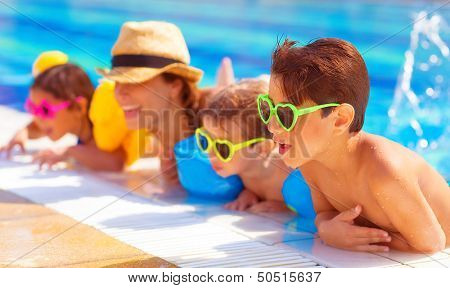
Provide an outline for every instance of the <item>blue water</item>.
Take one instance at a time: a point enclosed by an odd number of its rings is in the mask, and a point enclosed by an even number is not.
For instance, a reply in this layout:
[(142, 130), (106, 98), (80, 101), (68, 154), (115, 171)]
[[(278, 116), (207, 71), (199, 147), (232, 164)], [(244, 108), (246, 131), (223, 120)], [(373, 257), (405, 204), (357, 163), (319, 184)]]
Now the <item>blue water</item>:
[[(211, 0), (180, 1), (170, 0), (153, 1), (145, 0), (112, 1), (80, 0), (22, 0), (18, 1), (0, 0), (0, 104), (22, 109), (31, 77), (30, 68), (35, 57), (44, 50), (57, 49), (65, 51), (73, 61), (84, 67), (94, 80), (98, 79), (93, 68), (109, 66), (110, 50), (117, 36), (122, 22), (130, 20), (165, 20), (177, 24), (183, 32), (189, 47), (193, 65), (206, 71), (200, 86), (213, 85), (217, 67), (222, 57), (227, 56), (232, 58), (237, 78), (252, 77), (269, 72), (271, 52), (278, 37), (288, 36), (303, 43), (322, 37), (337, 37), (352, 41), (362, 54), (367, 64), (371, 80), (371, 94), (364, 129), (369, 132), (385, 135), (389, 122), (387, 112), (391, 103), (398, 76), (405, 60), (404, 53), (408, 48), (414, 13), (422, 10), (433, 11), (446, 1), (316, 1), (276, 0), (257, 1), (231, 0), (227, 1)], [(450, 175), (448, 165), (441, 166), (442, 156), (430, 157), (433, 164), (446, 175)], [(407, 132), (389, 137), (406, 145), (410, 140)], [(450, 17), (450, 4), (436, 11), (449, 22)], [(446, 147), (441, 147), (441, 153), (447, 154)]]

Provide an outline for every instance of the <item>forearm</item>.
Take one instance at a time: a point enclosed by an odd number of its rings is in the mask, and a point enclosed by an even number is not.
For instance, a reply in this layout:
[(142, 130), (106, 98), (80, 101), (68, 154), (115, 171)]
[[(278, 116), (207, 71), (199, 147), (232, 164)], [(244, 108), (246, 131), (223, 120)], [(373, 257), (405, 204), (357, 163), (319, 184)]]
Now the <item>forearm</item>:
[(407, 241), (400, 233), (390, 232), (389, 234), (391, 237), (391, 241), (388, 243), (384, 243), (391, 249), (393, 249), (406, 252), (418, 252), (418, 251), (409, 245)]
[(77, 145), (69, 148), (66, 153), (68, 158), (72, 158), (82, 165), (89, 168), (94, 170), (109, 171), (120, 171), (123, 169), (125, 161), (125, 153), (122, 149), (112, 152), (106, 152), (101, 150), (94, 146), (84, 145)]

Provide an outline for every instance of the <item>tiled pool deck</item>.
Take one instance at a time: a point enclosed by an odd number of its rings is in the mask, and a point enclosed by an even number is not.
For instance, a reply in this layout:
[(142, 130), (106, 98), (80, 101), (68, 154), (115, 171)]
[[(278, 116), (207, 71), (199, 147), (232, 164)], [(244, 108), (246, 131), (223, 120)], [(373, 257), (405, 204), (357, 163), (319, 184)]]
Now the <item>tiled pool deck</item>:
[[(259, 215), (231, 212), (223, 209), (221, 204), (188, 197), (175, 187), (161, 189), (157, 174), (158, 161), (151, 159), (141, 162), (144, 170), (118, 174), (94, 174), (75, 170), (38, 171), (36, 166), (29, 163), (29, 157), (15, 156), (12, 161), (0, 160), (0, 213), (0, 266), (23, 267), (253, 267), (450, 267), (450, 249), (434, 255), (418, 255), (393, 251), (381, 254), (355, 253), (332, 248), (323, 244), (315, 234), (301, 230), (311, 224), (291, 214), (267, 214)], [(26, 122), (26, 116), (0, 107), (0, 131), (13, 130), (10, 119), (15, 119), (14, 126)], [(0, 137), (0, 143), (10, 136), (6, 133)]]

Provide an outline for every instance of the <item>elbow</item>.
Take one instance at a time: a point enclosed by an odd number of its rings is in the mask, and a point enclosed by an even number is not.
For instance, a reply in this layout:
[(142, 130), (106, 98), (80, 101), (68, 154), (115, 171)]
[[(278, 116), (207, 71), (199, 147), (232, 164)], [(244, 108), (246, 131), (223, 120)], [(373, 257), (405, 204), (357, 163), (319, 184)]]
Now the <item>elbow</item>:
[(441, 251), (445, 249), (446, 245), (446, 237), (443, 231), (441, 231), (441, 232), (434, 236), (435, 237), (430, 237), (425, 241), (413, 247), (417, 250), (422, 253), (430, 254), (434, 254)]
[(114, 162), (110, 167), (110, 171), (113, 172), (119, 172), (123, 171), (123, 170), (125, 166), (125, 164), (121, 161), (114, 161)]

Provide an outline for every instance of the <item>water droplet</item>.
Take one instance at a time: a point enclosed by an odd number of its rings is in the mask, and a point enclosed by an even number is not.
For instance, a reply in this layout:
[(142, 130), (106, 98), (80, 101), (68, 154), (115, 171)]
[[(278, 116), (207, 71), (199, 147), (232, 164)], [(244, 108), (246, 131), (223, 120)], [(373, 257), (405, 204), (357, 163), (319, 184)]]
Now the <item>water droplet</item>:
[(429, 57), (429, 61), (434, 64), (436, 64), (438, 61), (438, 57), (434, 54), (433, 54)]
[(426, 89), (426, 94), (429, 96), (433, 96), (434, 95), (434, 91), (433, 88), (430, 87)]
[(437, 75), (435, 78), (436, 83), (441, 84), (443, 82), (444, 78), (442, 75)]
[(419, 69), (423, 71), (428, 71), (429, 69), (429, 65), (425, 63), (421, 63), (419, 66)]
[(419, 143), (419, 147), (422, 148), (426, 148), (428, 145), (428, 141), (425, 139), (420, 139), (418, 145)]

